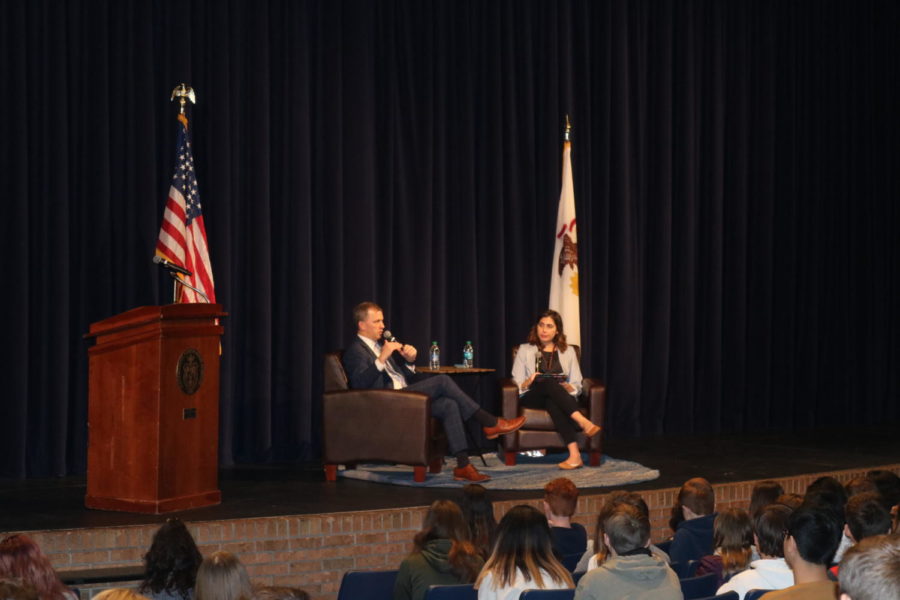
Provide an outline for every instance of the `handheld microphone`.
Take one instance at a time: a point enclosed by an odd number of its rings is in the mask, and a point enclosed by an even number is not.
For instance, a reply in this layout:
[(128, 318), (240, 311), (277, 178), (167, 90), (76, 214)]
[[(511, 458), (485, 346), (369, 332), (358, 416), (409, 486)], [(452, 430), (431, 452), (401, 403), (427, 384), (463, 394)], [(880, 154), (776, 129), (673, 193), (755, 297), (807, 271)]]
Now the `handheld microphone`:
[(185, 268), (175, 264), (155, 254), (152, 259), (153, 263), (174, 272), (180, 273), (189, 277), (192, 276), (192, 272)]
[(395, 342), (399, 343), (399, 342), (395, 336), (394, 336), (390, 330), (384, 330), (383, 333), (383, 337), (386, 341), (391, 342)]

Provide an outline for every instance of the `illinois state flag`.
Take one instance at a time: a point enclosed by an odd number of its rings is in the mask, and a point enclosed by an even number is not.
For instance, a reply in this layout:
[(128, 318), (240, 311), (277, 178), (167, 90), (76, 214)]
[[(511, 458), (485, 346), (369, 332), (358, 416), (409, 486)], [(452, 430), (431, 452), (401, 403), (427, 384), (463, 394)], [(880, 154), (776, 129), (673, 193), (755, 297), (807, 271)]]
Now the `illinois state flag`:
[(180, 276), (182, 280), (201, 291), (207, 299), (185, 285), (179, 286), (181, 293), (178, 301), (187, 303), (204, 302), (215, 303), (214, 281), (207, 243), (207, 239), (200, 201), (187, 119), (184, 115), (177, 115), (181, 124), (178, 135), (175, 171), (170, 188), (156, 247), (157, 255), (190, 271), (192, 276)]
[(554, 256), (551, 274), (549, 308), (561, 313), (565, 334), (569, 343), (580, 345), (580, 328), (577, 235), (574, 191), (571, 160), (571, 142), (567, 140), (564, 142), (563, 159), (562, 187), (558, 210)]

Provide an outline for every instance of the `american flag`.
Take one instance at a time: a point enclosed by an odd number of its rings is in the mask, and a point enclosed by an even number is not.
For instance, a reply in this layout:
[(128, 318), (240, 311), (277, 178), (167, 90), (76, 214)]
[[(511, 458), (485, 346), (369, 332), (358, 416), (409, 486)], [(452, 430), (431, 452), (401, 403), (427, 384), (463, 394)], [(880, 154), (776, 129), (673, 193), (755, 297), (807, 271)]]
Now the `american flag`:
[[(192, 152), (186, 117), (179, 115), (181, 126), (179, 130), (175, 171), (170, 189), (156, 248), (157, 255), (190, 271), (192, 276), (182, 276), (183, 280), (205, 293), (211, 303), (216, 303), (213, 277)], [(187, 286), (180, 286), (181, 291), (180, 302), (192, 303), (207, 301)]]

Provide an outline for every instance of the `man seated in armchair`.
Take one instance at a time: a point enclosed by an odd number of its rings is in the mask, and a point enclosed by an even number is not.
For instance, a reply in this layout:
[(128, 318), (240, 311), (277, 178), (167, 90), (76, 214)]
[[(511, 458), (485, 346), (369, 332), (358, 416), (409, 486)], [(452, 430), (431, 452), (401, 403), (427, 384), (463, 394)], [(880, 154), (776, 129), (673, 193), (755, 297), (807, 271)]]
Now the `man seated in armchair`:
[(456, 458), (457, 465), (453, 472), (454, 480), (480, 482), (490, 478), (479, 472), (469, 461), (464, 423), (472, 418), (482, 425), (486, 438), (491, 439), (516, 431), (524, 425), (525, 417), (508, 420), (489, 414), (459, 388), (451, 378), (444, 374), (426, 377), (416, 373), (414, 363), (418, 352), (412, 345), (381, 339), (385, 328), (383, 312), (380, 306), (372, 302), (364, 302), (354, 307), (353, 316), (358, 328), (357, 336), (344, 350), (343, 363), (351, 389), (403, 389), (425, 393), (431, 398), (431, 414), (442, 423), (450, 451)]

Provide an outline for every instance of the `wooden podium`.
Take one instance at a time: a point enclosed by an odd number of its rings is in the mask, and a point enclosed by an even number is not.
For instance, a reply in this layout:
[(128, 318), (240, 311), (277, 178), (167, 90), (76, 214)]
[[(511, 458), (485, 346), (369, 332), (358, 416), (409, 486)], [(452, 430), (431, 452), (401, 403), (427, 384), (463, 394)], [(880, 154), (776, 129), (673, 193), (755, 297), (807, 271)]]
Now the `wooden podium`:
[(93, 324), (86, 337), (97, 340), (89, 350), (89, 437), (86, 506), (90, 508), (157, 514), (220, 503), (221, 495), (218, 486), (218, 421), (220, 337), (224, 329), (217, 320), (226, 315), (219, 304), (174, 304), (136, 308)]

